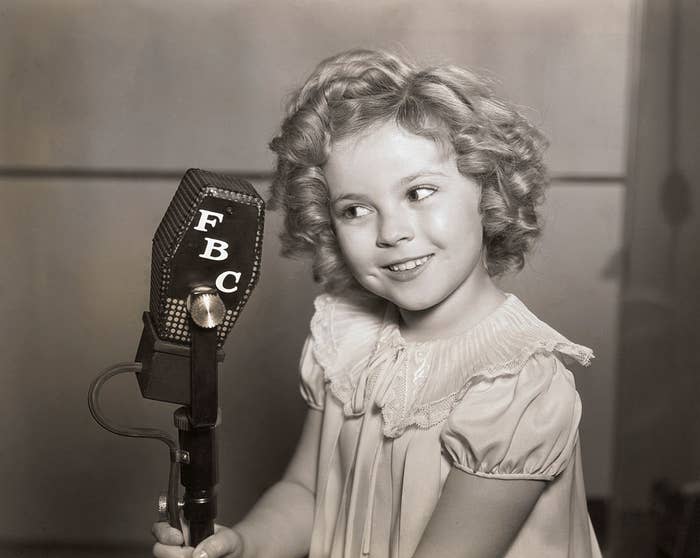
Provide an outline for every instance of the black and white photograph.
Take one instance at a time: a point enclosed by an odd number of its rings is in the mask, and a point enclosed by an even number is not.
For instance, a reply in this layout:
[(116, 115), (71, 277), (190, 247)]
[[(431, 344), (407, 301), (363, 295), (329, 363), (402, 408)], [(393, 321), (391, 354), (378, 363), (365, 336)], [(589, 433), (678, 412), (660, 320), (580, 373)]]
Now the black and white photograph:
[(694, 0), (0, 0), (0, 477), (0, 558), (700, 558), (700, 70), (700, 1)]

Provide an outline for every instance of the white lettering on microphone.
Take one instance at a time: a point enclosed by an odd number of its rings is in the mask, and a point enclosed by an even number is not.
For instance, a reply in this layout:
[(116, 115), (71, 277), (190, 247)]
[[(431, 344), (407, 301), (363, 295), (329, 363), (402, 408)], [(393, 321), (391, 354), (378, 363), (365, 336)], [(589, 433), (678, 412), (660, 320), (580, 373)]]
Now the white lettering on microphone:
[[(228, 254), (227, 249), (229, 245), (227, 242), (213, 238), (205, 237), (207, 244), (204, 253), (199, 254), (200, 257), (216, 261), (222, 261), (228, 259)], [(214, 250), (219, 254), (217, 255), (213, 255)]]
[[(229, 255), (228, 249), (230, 243), (216, 238), (204, 237), (206, 242), (203, 253), (199, 254), (199, 257), (215, 261), (223, 261), (228, 259)], [(218, 275), (215, 282), (216, 287), (220, 292), (230, 294), (238, 291), (238, 287), (243, 273), (235, 271), (227, 270)], [(199, 209), (200, 216), (197, 224), (193, 229), (202, 232), (207, 232), (223, 222), (224, 214), (203, 209)]]
[[(238, 291), (238, 284), (240, 280), (241, 276), (240, 272), (229, 271), (225, 271), (218, 276), (215, 283), (218, 290), (222, 292), (228, 293), (232, 293)], [(232, 288), (227, 288), (224, 283), (228, 276), (233, 276), (235, 284)]]
[(197, 225), (194, 229), (202, 232), (207, 232), (206, 225), (216, 226), (218, 223), (223, 222), (224, 215), (220, 213), (210, 211), (203, 209), (199, 209), (200, 214), (200, 218)]

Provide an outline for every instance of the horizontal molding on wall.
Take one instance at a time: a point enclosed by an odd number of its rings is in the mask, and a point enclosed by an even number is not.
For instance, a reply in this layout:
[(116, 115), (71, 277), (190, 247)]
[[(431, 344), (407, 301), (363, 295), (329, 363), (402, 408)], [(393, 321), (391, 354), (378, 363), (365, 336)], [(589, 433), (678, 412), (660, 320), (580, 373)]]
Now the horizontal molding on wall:
[[(186, 169), (143, 169), (64, 167), (0, 167), (0, 178), (47, 179), (85, 179), (108, 180), (179, 180), (183, 175)], [(597, 185), (616, 184), (626, 184), (626, 175), (572, 174), (553, 174), (550, 178), (551, 182), (556, 184), (573, 183), (584, 183)], [(250, 180), (268, 181), (272, 179), (273, 175), (272, 171), (253, 171), (226, 169), (207, 169), (217, 173), (233, 175)]]
[[(0, 167), (0, 178), (73, 179), (137, 180), (179, 180), (187, 169), (144, 169), (64, 167)], [(273, 177), (271, 171), (252, 171), (224, 169), (205, 169), (215, 172), (233, 175), (252, 180), (269, 180)]]
[(619, 185), (626, 185), (627, 179), (626, 175), (614, 175), (578, 174), (574, 175), (558, 174), (553, 174), (550, 178), (550, 182), (559, 184), (576, 183), (583, 183), (597, 185), (608, 185), (612, 184)]

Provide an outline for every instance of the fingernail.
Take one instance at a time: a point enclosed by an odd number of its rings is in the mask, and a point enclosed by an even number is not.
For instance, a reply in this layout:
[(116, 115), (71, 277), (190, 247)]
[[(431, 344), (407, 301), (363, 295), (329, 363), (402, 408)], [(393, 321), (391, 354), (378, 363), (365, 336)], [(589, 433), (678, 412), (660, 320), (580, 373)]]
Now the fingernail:
[(208, 558), (208, 554), (203, 550), (199, 550), (194, 553), (193, 558)]

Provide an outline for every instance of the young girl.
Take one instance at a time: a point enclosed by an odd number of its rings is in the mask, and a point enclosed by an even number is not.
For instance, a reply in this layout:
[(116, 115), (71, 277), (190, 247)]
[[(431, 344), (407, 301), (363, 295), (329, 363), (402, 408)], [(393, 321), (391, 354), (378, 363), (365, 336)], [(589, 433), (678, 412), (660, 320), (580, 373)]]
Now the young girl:
[[(535, 317), (518, 298), (499, 289), (491, 278), (522, 268), (525, 254), (541, 230), (536, 211), (546, 182), (542, 136), (509, 105), (496, 99), (480, 78), (452, 65), (419, 70), (389, 53), (356, 50), (323, 61), (295, 97), (281, 131), (270, 145), (279, 158), (271, 202), (285, 211), (284, 253), (309, 253), (313, 259), (315, 277), (326, 293), (317, 298), (309, 335), (301, 357), (301, 393), (310, 407), (298, 448), (284, 476), (237, 526), (218, 530), (193, 551), (194, 558), (237, 557), (383, 558), (470, 557), (597, 557), (601, 555), (587, 513), (578, 436), (581, 407), (572, 376), (559, 359), (567, 357), (587, 366), (593, 354), (588, 348), (575, 344)], [(156, 557), (191, 556), (192, 548), (179, 548), (183, 535), (162, 522), (154, 526)]]

